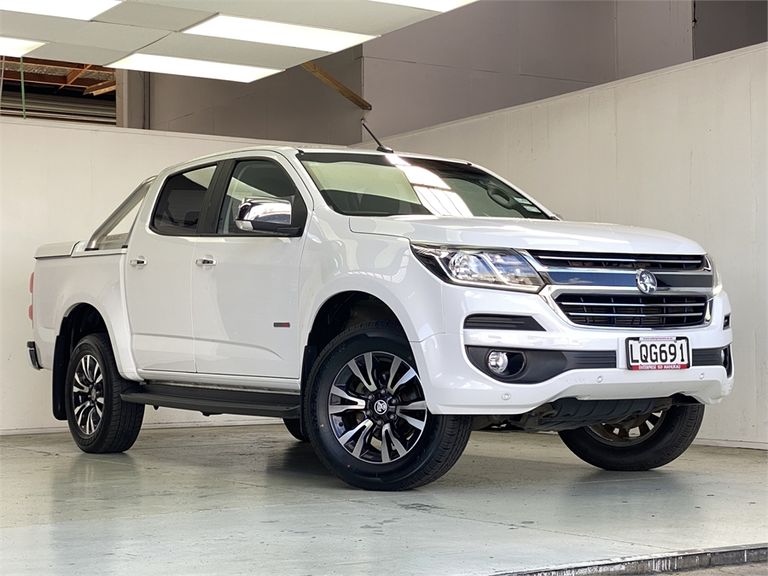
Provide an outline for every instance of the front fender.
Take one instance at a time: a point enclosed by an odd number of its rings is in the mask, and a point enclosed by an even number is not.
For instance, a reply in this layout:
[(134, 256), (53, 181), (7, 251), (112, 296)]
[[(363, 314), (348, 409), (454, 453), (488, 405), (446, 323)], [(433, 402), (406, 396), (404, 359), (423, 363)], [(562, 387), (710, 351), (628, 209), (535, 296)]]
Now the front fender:
[(321, 242), (309, 241), (303, 255), (301, 297), (303, 323), (301, 329), (301, 342), (306, 343), (314, 321), (322, 305), (336, 294), (349, 291), (362, 292), (374, 296), (383, 302), (394, 312), (401, 324), (409, 341), (418, 342), (445, 331), (441, 287), (441, 281), (424, 268), (412, 253), (407, 239), (400, 238), (351, 233), (343, 238), (326, 239)]

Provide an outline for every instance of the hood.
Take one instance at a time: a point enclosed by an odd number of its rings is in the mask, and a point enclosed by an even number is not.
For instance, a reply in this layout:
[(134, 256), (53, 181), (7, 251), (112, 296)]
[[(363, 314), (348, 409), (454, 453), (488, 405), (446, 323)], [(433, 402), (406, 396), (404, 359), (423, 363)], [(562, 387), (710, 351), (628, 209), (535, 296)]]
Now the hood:
[(704, 254), (705, 250), (696, 242), (671, 233), (638, 227), (609, 224), (527, 219), (465, 218), (430, 216), (395, 216), (391, 217), (350, 217), (350, 230), (360, 233), (403, 237), (418, 243), (558, 251), (648, 254)]

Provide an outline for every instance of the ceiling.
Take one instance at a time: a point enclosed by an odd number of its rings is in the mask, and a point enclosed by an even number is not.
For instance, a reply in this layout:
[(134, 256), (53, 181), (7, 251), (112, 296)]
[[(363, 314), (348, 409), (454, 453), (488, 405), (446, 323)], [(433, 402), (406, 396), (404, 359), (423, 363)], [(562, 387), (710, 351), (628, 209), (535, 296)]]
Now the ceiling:
[[(471, 0), (125, 0), (121, 2), (106, 0), (92, 0), (112, 7), (87, 20), (31, 13), (37, 10), (32, 5), (52, 4), (43, 0), (0, 0), (0, 37), (30, 40), (44, 43), (23, 57), (96, 65), (179, 73), (187, 75), (225, 78), (203, 66), (189, 71), (182, 61), (170, 60), (166, 57), (218, 63), (267, 69), (262, 74), (239, 80), (250, 81), (340, 50), (347, 46), (321, 49), (277, 44), (307, 44), (301, 40), (312, 36), (312, 30), (293, 28), (278, 30), (276, 35), (247, 35), (248, 40), (215, 37), (184, 32), (190, 28), (220, 15), (322, 29), (357, 34), (345, 39), (348, 46), (412, 24), (469, 2)], [(154, 70), (146, 61), (181, 64), (174, 69)], [(248, 31), (252, 21), (237, 20)], [(58, 1), (57, 10), (65, 13), (66, 5)], [(226, 19), (225, 33), (229, 34), (231, 19)], [(142, 55), (128, 60), (126, 64), (119, 61), (133, 55)]]

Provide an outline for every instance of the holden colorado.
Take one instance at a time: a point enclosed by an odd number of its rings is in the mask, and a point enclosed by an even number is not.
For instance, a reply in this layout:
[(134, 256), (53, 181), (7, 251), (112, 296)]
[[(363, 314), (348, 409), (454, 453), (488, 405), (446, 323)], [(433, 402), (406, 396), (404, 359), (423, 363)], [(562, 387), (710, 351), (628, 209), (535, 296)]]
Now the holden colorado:
[(209, 414), (239, 414), (278, 417), (298, 440), (309, 441), (323, 463), (346, 483), (367, 489), (404, 490), (439, 479), (460, 458), (472, 430), (495, 425), (523, 431), (557, 431), (568, 448), (584, 461), (607, 470), (649, 470), (680, 457), (696, 436), (707, 404), (719, 402), (733, 387), (729, 301), (710, 257), (698, 243), (670, 233), (625, 226), (564, 221), (505, 180), (470, 162), (382, 151), (265, 147), (214, 155), (169, 168), (143, 182), (87, 240), (40, 246), (31, 286), (34, 339), (27, 344), (32, 365), (51, 370), (53, 415), (67, 422), (77, 447), (89, 453), (121, 452), (131, 447), (140, 432), (145, 406), (182, 408)]

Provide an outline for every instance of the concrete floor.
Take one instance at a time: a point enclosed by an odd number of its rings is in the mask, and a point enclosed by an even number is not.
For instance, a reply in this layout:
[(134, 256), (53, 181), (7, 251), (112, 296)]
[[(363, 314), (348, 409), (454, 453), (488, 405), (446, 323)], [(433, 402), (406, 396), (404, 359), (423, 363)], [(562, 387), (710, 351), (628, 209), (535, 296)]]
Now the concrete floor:
[(66, 434), (0, 437), (0, 571), (4, 574), (224, 574), (337, 575), (390, 574), (488, 575), (617, 558), (768, 541), (768, 454), (760, 451), (695, 446), (674, 463), (658, 471), (643, 473), (611, 473), (592, 468), (571, 455), (555, 435), (474, 432), (465, 455), (448, 475), (434, 484), (406, 493), (370, 493), (349, 488), (323, 469), (308, 445), (295, 442), (279, 424), (246, 427), (144, 430), (134, 448), (122, 455), (97, 456), (80, 453)]
[(720, 567), (701, 570), (687, 571), (679, 576), (764, 576), (768, 575), (768, 567), (764, 564), (757, 565), (753, 564), (745, 565)]

